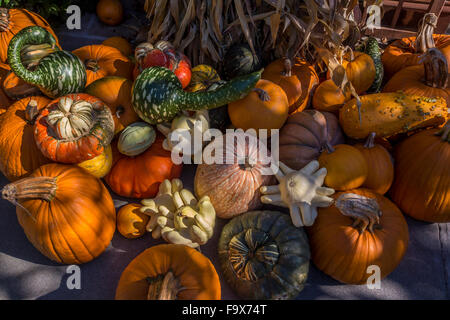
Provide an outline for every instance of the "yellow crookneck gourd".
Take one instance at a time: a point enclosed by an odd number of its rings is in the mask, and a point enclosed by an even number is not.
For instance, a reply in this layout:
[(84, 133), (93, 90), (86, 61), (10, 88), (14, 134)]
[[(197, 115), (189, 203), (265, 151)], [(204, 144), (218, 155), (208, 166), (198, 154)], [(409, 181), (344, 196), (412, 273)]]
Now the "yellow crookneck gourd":
[(212, 236), (215, 223), (216, 214), (214, 208), (210, 201), (209, 197), (205, 196), (197, 200), (190, 190), (183, 189), (182, 181), (178, 179), (174, 179), (170, 181), (166, 179), (159, 187), (159, 191), (156, 197), (152, 199), (146, 199), (142, 201), (143, 207), (139, 210), (143, 213), (150, 216), (150, 220), (147, 225), (147, 231), (152, 233), (154, 239), (162, 238), (169, 243), (186, 245), (193, 248), (196, 248), (206, 243)]

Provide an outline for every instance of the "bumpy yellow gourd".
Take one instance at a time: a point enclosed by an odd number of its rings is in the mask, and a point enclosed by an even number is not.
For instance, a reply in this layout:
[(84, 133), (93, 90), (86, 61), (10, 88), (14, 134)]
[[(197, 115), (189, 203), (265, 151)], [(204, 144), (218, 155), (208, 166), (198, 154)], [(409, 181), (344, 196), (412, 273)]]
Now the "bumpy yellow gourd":
[(96, 157), (92, 159), (79, 163), (78, 166), (83, 168), (93, 175), (98, 178), (103, 178), (108, 174), (111, 169), (112, 165), (112, 150), (110, 145), (105, 148), (103, 153)]
[(177, 179), (170, 181), (166, 179), (160, 186), (156, 198), (152, 199), (146, 199), (142, 201), (143, 206), (141, 212), (150, 216), (150, 220), (147, 225), (147, 231), (152, 233), (153, 238), (157, 239), (161, 237), (169, 243), (178, 244), (183, 244), (195, 248), (206, 243), (212, 237), (214, 228), (216, 215), (215, 210), (208, 197), (204, 196), (198, 202), (193, 193), (183, 187), (181, 180)]

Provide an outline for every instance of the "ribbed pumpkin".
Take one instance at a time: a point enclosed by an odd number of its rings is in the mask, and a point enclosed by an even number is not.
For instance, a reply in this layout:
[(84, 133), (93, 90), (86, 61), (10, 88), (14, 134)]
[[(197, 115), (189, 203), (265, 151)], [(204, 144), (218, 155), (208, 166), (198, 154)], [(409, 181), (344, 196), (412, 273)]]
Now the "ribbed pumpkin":
[(110, 243), (115, 230), (116, 215), (113, 201), (108, 191), (101, 181), (88, 173), (84, 169), (74, 166), (55, 164), (47, 164), (37, 169), (28, 177), (5, 186), (2, 191), (2, 197), (17, 205), (16, 211), (18, 219), (28, 239), (43, 255), (56, 262), (67, 264), (79, 264), (88, 262), (100, 255)]
[(54, 100), (41, 112), (36, 120), (35, 125), (34, 137), (37, 144), (42, 153), (48, 158), (56, 162), (67, 163), (78, 163), (95, 158), (103, 152), (106, 146), (110, 144), (113, 137), (114, 129), (114, 124), (110, 110), (101, 100), (87, 94), (82, 93), (80, 94), (71, 94)]
[(49, 31), (57, 41), (57, 45), (59, 46), (58, 40), (54, 32), (51, 27), (46, 20), (37, 14), (33, 12), (29, 11), (25, 9), (14, 9), (0, 8), (0, 63), (8, 63), (7, 51), (10, 40), (22, 29), (29, 26), (34, 26), (34, 25), (42, 27)]
[(399, 39), (390, 44), (384, 51), (382, 55), (382, 60), (385, 70), (385, 78), (389, 79), (397, 72), (406, 67), (420, 64), (421, 55), (431, 48), (436, 48), (443, 52), (449, 64), (450, 64), (450, 35), (444, 34), (433, 34), (438, 19), (433, 13), (425, 14), (419, 25), (417, 36)]
[(221, 81), (220, 77), (215, 69), (208, 65), (202, 64), (194, 67), (191, 71), (192, 72), (191, 76), (191, 80), (189, 84), (185, 90), (191, 92), (203, 91), (208, 89), (211, 85), (220, 81)]
[[(260, 199), (261, 195), (259, 190), (261, 186), (268, 185), (273, 181), (269, 172), (271, 164), (267, 164), (270, 154), (268, 150), (262, 149), (264, 146), (251, 139), (249, 134), (235, 132), (235, 139), (232, 134), (228, 133), (223, 136), (221, 140), (217, 139), (206, 147), (210, 150), (218, 149), (220, 153), (215, 160), (222, 160), (222, 164), (216, 163), (208, 164), (204, 162), (198, 165), (194, 181), (195, 192), (198, 198), (205, 196), (209, 197), (216, 211), (216, 215), (221, 218), (229, 218), (257, 208), (262, 204)], [(227, 139), (230, 141), (226, 144)]]
[(149, 248), (136, 257), (126, 268), (121, 275), (116, 291), (115, 300), (221, 300), (221, 289), (219, 277), (212, 263), (208, 258), (198, 251), (185, 245), (169, 244), (162, 244)]
[(29, 97), (18, 101), (11, 105), (5, 113), (0, 116), (0, 169), (9, 181), (14, 181), (24, 177), (30, 174), (40, 166), (50, 162), (41, 152), (37, 146), (34, 137), (34, 123), (38, 115), (38, 112), (46, 107), (50, 101), (47, 97)]
[(333, 278), (341, 282), (351, 284), (366, 284), (368, 279), (374, 272), (368, 272), (368, 266), (374, 265), (380, 268), (381, 278), (385, 278), (389, 274), (398, 266), (406, 251), (409, 239), (408, 226), (400, 210), (391, 201), (384, 197), (366, 189), (358, 189), (339, 193), (334, 196), (336, 200), (335, 204), (328, 208), (319, 208), (319, 214), (313, 226), (307, 229), (310, 242), (312, 260), (316, 267)]
[(134, 239), (138, 238), (142, 236), (147, 232), (146, 229), (147, 224), (150, 218), (150, 216), (140, 212), (141, 207), (142, 209), (142, 205), (134, 203), (129, 203), (121, 208), (118, 212), (117, 217), (117, 229), (123, 237), (130, 239)]
[(351, 94), (348, 92), (344, 93), (340, 88), (336, 86), (333, 80), (329, 79), (322, 82), (316, 89), (313, 96), (312, 104), (314, 108), (320, 111), (334, 112), (338, 112), (341, 107), (351, 98)]
[(284, 124), (288, 116), (289, 108), (288, 98), (281, 87), (270, 81), (261, 79), (257, 83), (254, 89), (247, 96), (242, 99), (232, 102), (228, 104), (228, 112), (232, 123), (236, 128), (240, 128), (244, 130), (253, 129), (257, 130), (264, 129), (268, 130), (268, 135), (271, 135), (271, 129), (280, 129)]
[(319, 156), (324, 149), (326, 144), (329, 143), (333, 146), (339, 144), (343, 144), (345, 140), (337, 119), (333, 114), (326, 112), (321, 112), (314, 110), (306, 110), (289, 116), (284, 126), (280, 131), (279, 141), (280, 145), (279, 150), (279, 156), (280, 160), (289, 167), (295, 170), (299, 170), (313, 160), (317, 160)]
[(383, 89), (383, 92), (391, 92), (402, 91), (408, 94), (432, 98), (443, 97), (446, 101), (448, 106), (450, 106), (450, 88), (448, 80), (448, 69), (446, 57), (437, 48), (431, 48), (422, 56), (423, 61), (422, 65), (410, 66), (402, 69), (393, 76), (387, 83)]
[(375, 143), (375, 133), (371, 133), (364, 144), (357, 144), (353, 146), (358, 149), (364, 157), (368, 166), (368, 174), (366, 180), (361, 186), (370, 189), (382, 195), (388, 191), (392, 184), (394, 177), (394, 167), (391, 155), (389, 153), (382, 145)]
[(107, 39), (102, 42), (103, 45), (112, 47), (118, 49), (123, 55), (128, 57), (133, 55), (133, 50), (130, 44), (125, 38), (117, 36), (114, 36)]
[(108, 76), (115, 76), (130, 79), (132, 78), (133, 65), (129, 58), (122, 54), (118, 49), (104, 45), (88, 45), (75, 50), (72, 52), (77, 56), (78, 56), (85, 65), (87, 78), (86, 86), (98, 79)]
[(78, 166), (83, 168), (91, 174), (98, 178), (102, 178), (106, 176), (109, 172), (111, 170), (113, 161), (112, 156), (112, 149), (110, 145), (108, 145), (101, 154), (92, 159), (84, 161), (78, 164)]
[(144, 122), (137, 122), (132, 124), (122, 131), (118, 141), (118, 148), (119, 152), (125, 155), (130, 156), (136, 156), (142, 153), (150, 147), (154, 142), (156, 137), (156, 133), (152, 126)]
[(166, 179), (180, 178), (182, 169), (182, 165), (175, 165), (171, 159), (171, 153), (163, 149), (162, 145), (164, 138), (161, 134), (158, 134), (154, 143), (143, 153), (134, 157), (129, 157), (122, 154), (117, 150), (117, 145), (114, 140), (112, 144), (113, 152), (113, 167), (105, 179), (108, 184), (115, 193), (124, 197), (137, 198), (152, 198), (156, 196), (160, 184)]
[(327, 175), (325, 178), (325, 185), (336, 190), (341, 190), (343, 191), (358, 188), (364, 183), (368, 175), (368, 166), (364, 156), (363, 156), (359, 150), (352, 146), (344, 144), (340, 144), (333, 147), (330, 145), (326, 145), (326, 151), (322, 152), (318, 159), (320, 166), (327, 169)]
[(391, 197), (404, 213), (416, 219), (431, 222), (450, 222), (450, 171), (448, 167), (450, 160), (450, 123), (447, 123), (443, 130), (439, 133), (438, 129), (424, 130), (408, 138), (399, 144), (395, 150), (395, 178), (390, 193)]
[(110, 109), (114, 120), (115, 134), (121, 132), (124, 128), (133, 123), (139, 121), (139, 117), (134, 110), (131, 103), (131, 92), (133, 84), (130, 80), (124, 78), (111, 76), (108, 76), (97, 80), (90, 84), (85, 90), (86, 93), (96, 97), (103, 101)]
[(219, 260), (225, 279), (236, 293), (243, 299), (275, 300), (296, 298), (303, 289), (308, 275), (310, 254), (307, 236), (302, 228), (298, 229), (293, 226), (288, 215), (274, 211), (253, 211), (234, 218), (223, 228), (218, 246)]

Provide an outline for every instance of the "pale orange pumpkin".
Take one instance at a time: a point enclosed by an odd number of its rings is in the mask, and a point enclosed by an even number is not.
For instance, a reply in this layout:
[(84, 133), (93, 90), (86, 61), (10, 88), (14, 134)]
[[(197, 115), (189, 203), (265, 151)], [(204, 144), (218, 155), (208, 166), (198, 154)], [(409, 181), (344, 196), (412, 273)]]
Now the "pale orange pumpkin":
[(142, 205), (134, 203), (129, 203), (121, 208), (118, 212), (117, 219), (117, 228), (121, 235), (129, 239), (134, 239), (138, 238), (142, 236), (146, 233), (146, 226), (150, 218), (149, 216), (145, 214), (140, 212)]

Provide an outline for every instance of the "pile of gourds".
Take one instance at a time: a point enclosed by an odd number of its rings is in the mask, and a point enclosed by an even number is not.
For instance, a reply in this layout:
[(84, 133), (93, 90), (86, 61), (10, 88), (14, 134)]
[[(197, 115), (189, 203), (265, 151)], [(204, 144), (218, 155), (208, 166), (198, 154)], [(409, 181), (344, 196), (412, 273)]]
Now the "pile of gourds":
[[(261, 61), (245, 45), (232, 47), (224, 64), (224, 81), (216, 70), (207, 65), (191, 66), (189, 58), (165, 41), (138, 44), (131, 58), (131, 45), (122, 39), (113, 38), (69, 52), (62, 49), (54, 32), (44, 19), (24, 9), (2, 9), (0, 57), (0, 170), (11, 183), (3, 187), (2, 198), (16, 205), (18, 220), (30, 242), (45, 256), (62, 264), (83, 264), (99, 256), (109, 244), (116, 229), (126, 238), (135, 239), (150, 231), (153, 238), (170, 242), (149, 248), (133, 260), (123, 272), (116, 291), (116, 299), (220, 299), (220, 281), (214, 266), (198, 249), (216, 233), (221, 233), (217, 248), (223, 276), (237, 294), (244, 299), (290, 299), (298, 296), (307, 280), (310, 259), (319, 270), (344, 283), (363, 284), (368, 279), (367, 266), (378, 265), (384, 278), (395, 269), (406, 252), (409, 236), (404, 214), (428, 222), (450, 222), (450, 125), (448, 119), (449, 88), (450, 36), (434, 35), (425, 17), (417, 37), (395, 41), (381, 52), (377, 39), (368, 38), (361, 51), (349, 50), (342, 58), (342, 66), (357, 95), (337, 86), (329, 73), (319, 71), (314, 64), (297, 57), (271, 61), (261, 70)], [(231, 128), (242, 129), (232, 141), (228, 132), (195, 150), (187, 151), (183, 159), (197, 158), (209, 149), (222, 145), (234, 161), (223, 164), (205, 162), (197, 166), (192, 192), (184, 188), (180, 178), (184, 166), (173, 161), (176, 133), (183, 132), (192, 136), (212, 128), (222, 133)], [(278, 151), (260, 143), (247, 143), (256, 136), (243, 132), (250, 129), (267, 129), (272, 139), (279, 139)], [(119, 196), (137, 199), (116, 212), (111, 196), (104, 182)], [(275, 152), (279, 153), (279, 170), (266, 175), (269, 166), (266, 161)], [(230, 220), (222, 230), (215, 228), (217, 218)]]

